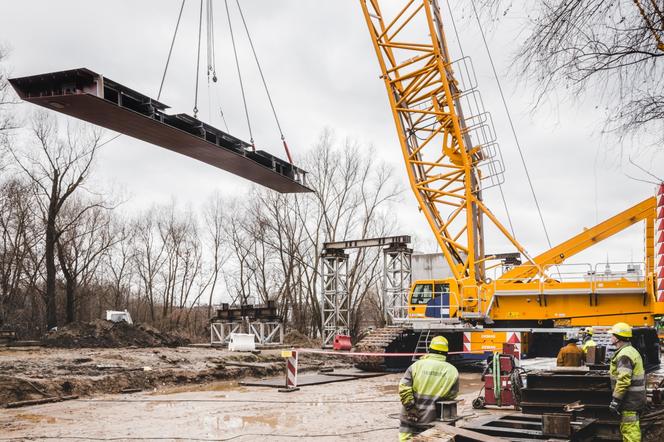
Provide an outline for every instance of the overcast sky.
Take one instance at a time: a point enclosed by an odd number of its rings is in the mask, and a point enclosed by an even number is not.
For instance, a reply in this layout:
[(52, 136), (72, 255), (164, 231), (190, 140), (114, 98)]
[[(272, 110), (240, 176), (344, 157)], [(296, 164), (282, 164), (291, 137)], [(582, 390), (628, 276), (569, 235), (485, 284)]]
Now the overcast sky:
[[(313, 144), (324, 127), (333, 128), (339, 138), (350, 137), (367, 146), (372, 144), (380, 158), (394, 165), (396, 176), (406, 185), (406, 173), (382, 80), (358, 0), (242, 0), (243, 9), (286, 135), (295, 157)], [(518, 73), (508, 70), (512, 56), (524, 34), (524, 13), (513, 7), (500, 23), (491, 27), (489, 41), (551, 239), (555, 244), (649, 196), (654, 192), (654, 186), (631, 180), (624, 175), (644, 176), (626, 162), (630, 154), (656, 174), (664, 176), (664, 155), (619, 144), (617, 140), (600, 136), (604, 105), (592, 96), (569, 97), (564, 89), (533, 112), (533, 91), (517, 82)], [(117, 0), (113, 1), (73, 0), (24, 0), (4, 3), (0, 20), (0, 42), (11, 48), (9, 63), (15, 77), (84, 66), (145, 94), (156, 97), (181, 0)], [(96, 180), (128, 196), (127, 211), (173, 200), (196, 207), (215, 189), (226, 195), (247, 191), (249, 182), (199, 162), (125, 136), (105, 146), (97, 164)], [(487, 110), (492, 113), (506, 166), (504, 190), (519, 241), (534, 255), (548, 248), (487, 59), (475, 22), (452, 2), (464, 52), (472, 57)], [(209, 89), (202, 74), (198, 116), (225, 131), (219, 116), (219, 104), (225, 113), (231, 135), (249, 140), (240, 96), (223, 1), (214, 2), (218, 85)], [(199, 1), (188, 0), (161, 101), (171, 106), (173, 112), (192, 113), (193, 103)], [(233, 0), (229, 1), (257, 146), (283, 158), (284, 154)], [(643, 256), (643, 226), (639, 224), (620, 236), (577, 257), (577, 262), (642, 260)], [(431, 252), (433, 237), (408, 190), (398, 211), (403, 233), (418, 237), (418, 247)], [(507, 224), (498, 192), (490, 190), (484, 201)], [(488, 252), (503, 252), (512, 250), (496, 234), (488, 238)], [(443, 8), (452, 52), (459, 57), (458, 44), (450, 28), (449, 14)]]

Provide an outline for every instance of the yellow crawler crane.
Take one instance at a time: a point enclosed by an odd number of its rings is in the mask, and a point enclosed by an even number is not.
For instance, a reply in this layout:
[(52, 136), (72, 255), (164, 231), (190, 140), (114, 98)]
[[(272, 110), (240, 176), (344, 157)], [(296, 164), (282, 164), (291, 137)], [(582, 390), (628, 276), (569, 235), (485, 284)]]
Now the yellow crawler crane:
[[(535, 257), (531, 257), (482, 201), (482, 191), (502, 182), (501, 164), (490, 126), (490, 117), (476, 103), (481, 102), (473, 85), (467, 58), (454, 62), (450, 58), (437, 0), (408, 0), (397, 7), (393, 1), (360, 0), (386, 88), (412, 190), (449, 266), (452, 278), (436, 281), (415, 281), (411, 287), (399, 346), (382, 345), (386, 352), (425, 348), (428, 339), (436, 334), (446, 334), (455, 350), (500, 350), (503, 342), (515, 343), (518, 351), (525, 352), (532, 331), (551, 332), (556, 339), (540, 339), (541, 350), (530, 352), (544, 355), (558, 350), (556, 344), (571, 327), (610, 325), (619, 319), (638, 326), (653, 325), (656, 317), (664, 312), (664, 302), (658, 302), (655, 293), (654, 260), (654, 230), (657, 200), (653, 196)], [(579, 272), (571, 280), (562, 268), (568, 258), (640, 221), (646, 224), (646, 263), (643, 272), (630, 268), (620, 274), (590, 268)], [(496, 260), (504, 257), (484, 253), (484, 220), (493, 224), (517, 250), (510, 265)], [(505, 271), (493, 281), (486, 273), (502, 267)], [(458, 81), (454, 73), (460, 71), (467, 81)]]

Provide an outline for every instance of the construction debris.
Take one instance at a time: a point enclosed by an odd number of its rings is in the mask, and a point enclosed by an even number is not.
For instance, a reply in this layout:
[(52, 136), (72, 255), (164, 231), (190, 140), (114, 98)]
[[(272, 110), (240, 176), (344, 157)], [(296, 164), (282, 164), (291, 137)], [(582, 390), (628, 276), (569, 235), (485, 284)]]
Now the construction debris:
[(72, 395), (68, 396), (48, 397), (42, 399), (28, 400), (23, 401), (11, 402), (6, 404), (6, 408), (17, 408), (27, 406), (37, 405), (49, 403), (60, 402), (70, 400), (78, 399), (78, 395)]
[[(187, 385), (194, 390), (195, 385), (225, 380), (237, 380), (247, 377), (263, 377), (282, 374), (284, 370), (284, 361), (277, 350), (263, 351), (260, 355), (231, 353), (221, 349), (184, 347), (176, 348), (31, 348), (27, 350), (11, 348), (0, 350), (0, 408), (10, 402), (14, 402), (70, 395), (89, 396), (102, 393), (118, 393), (138, 389), (148, 391), (174, 385)], [(299, 362), (302, 372), (317, 370), (322, 367), (350, 368), (350, 363), (344, 359), (338, 359), (315, 355), (301, 355)]]
[(99, 348), (144, 347), (176, 347), (186, 345), (191, 342), (187, 339), (173, 334), (165, 333), (147, 325), (141, 324), (129, 324), (125, 322), (115, 322), (99, 319), (91, 322), (75, 322), (64, 326), (55, 331), (48, 334), (42, 339), (42, 344), (47, 347), (78, 348), (82, 347)]
[(296, 330), (292, 330), (284, 335), (284, 344), (295, 347), (308, 348), (320, 348), (321, 342), (318, 340), (310, 338)]

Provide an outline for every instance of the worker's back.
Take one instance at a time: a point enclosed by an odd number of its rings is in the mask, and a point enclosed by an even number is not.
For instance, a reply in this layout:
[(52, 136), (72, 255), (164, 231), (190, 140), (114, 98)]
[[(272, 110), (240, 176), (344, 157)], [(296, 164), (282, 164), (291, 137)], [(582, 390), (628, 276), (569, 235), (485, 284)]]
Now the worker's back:
[(583, 351), (574, 343), (569, 343), (560, 349), (557, 359), (557, 366), (562, 367), (579, 367), (583, 365), (584, 355)]
[(400, 384), (400, 395), (412, 395), (420, 414), (419, 423), (427, 423), (433, 421), (436, 417), (436, 410), (435, 403), (440, 400), (452, 400), (458, 395), (458, 372), (456, 368), (447, 362), (445, 355), (430, 354), (421, 358), (410, 366), (406, 372)]

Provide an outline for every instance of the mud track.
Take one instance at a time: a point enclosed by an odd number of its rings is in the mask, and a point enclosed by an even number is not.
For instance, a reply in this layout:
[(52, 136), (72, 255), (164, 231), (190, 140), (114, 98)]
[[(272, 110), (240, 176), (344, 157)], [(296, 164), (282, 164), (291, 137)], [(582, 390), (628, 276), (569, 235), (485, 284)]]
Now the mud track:
[[(53, 396), (78, 395), (82, 397), (105, 393), (120, 393), (129, 389), (153, 391), (165, 386), (199, 384), (222, 380), (237, 380), (248, 377), (265, 377), (284, 373), (285, 364), (279, 350), (263, 350), (259, 355), (229, 352), (221, 349), (200, 347), (159, 348), (119, 348), (103, 349), (97, 348), (61, 349), (36, 347), (14, 348), (0, 348), (0, 408), (11, 402), (40, 399)], [(349, 361), (328, 356), (302, 355), (299, 359), (299, 371), (311, 371), (328, 367), (347, 367)]]

